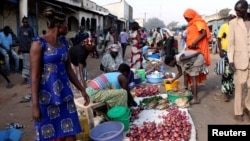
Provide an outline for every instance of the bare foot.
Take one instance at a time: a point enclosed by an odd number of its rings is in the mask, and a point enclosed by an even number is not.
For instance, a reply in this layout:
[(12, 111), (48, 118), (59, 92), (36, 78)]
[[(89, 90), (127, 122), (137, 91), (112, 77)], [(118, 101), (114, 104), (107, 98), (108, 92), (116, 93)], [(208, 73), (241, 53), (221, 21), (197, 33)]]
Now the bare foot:
[(192, 99), (190, 102), (191, 105), (198, 104), (200, 104), (200, 101), (197, 99)]

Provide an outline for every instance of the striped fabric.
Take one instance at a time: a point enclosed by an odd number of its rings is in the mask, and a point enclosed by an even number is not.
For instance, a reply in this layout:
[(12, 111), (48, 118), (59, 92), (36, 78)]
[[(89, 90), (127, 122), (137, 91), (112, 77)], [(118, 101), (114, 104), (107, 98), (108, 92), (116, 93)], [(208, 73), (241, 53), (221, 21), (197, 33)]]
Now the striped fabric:
[(92, 87), (92, 88), (97, 90), (102, 89), (106, 89), (106, 88), (108, 81), (104, 74), (101, 74), (101, 75), (97, 77), (91, 81), (90, 82), (88, 85), (88, 86)]

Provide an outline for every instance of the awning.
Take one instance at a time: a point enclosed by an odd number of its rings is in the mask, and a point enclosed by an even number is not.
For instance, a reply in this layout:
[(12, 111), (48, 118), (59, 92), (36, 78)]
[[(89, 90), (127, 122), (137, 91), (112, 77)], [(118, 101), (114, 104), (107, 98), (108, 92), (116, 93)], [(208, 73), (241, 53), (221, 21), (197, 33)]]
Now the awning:
[(98, 14), (106, 16), (110, 14), (106, 12), (105, 12), (92, 9), (86, 9), (88, 10)]

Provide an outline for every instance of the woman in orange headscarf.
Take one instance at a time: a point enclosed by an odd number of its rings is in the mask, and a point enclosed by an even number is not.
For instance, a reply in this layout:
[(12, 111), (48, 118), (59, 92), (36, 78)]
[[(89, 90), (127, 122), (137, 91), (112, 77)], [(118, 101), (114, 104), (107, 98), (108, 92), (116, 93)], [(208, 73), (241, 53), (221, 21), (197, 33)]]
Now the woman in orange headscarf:
[[(188, 23), (187, 29), (186, 46), (187, 46), (186, 50), (194, 50), (202, 53), (204, 57), (206, 65), (209, 66), (211, 62), (210, 57), (210, 55), (208, 43), (211, 37), (211, 34), (209, 29), (206, 23), (202, 18), (195, 10), (191, 9), (187, 9), (184, 13), (183, 15), (186, 20)], [(204, 80), (206, 80), (206, 74), (199, 74), (201, 75), (197, 76), (198, 83), (200, 83)]]

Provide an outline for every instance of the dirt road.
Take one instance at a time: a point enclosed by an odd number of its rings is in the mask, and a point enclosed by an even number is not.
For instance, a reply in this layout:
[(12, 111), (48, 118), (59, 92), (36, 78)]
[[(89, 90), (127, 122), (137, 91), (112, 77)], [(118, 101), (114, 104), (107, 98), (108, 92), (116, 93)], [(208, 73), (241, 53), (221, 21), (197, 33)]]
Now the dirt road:
[[(226, 103), (217, 98), (215, 95), (220, 93), (220, 77), (213, 72), (215, 61), (219, 59), (218, 54), (214, 55), (211, 54), (212, 64), (209, 68), (209, 72), (208, 79), (205, 83), (199, 86), (199, 98), (201, 99), (201, 103), (199, 105), (195, 105), (190, 108), (190, 112), (196, 128), (197, 132), (197, 141), (207, 141), (207, 125), (212, 124), (240, 124), (235, 122), (233, 118), (233, 101)], [(22, 141), (34, 141), (34, 133), (33, 122), (31, 116), (31, 102), (24, 103), (20, 103), (21, 98), (29, 93), (29, 89), (28, 85), (20, 85), (22, 80), (20, 74), (11, 74), (10, 78), (16, 86), (10, 90), (5, 88), (6, 83), (4, 79), (0, 76), (0, 129), (2, 130), (6, 128), (6, 123), (17, 122), (22, 124), (26, 126), (23, 130), (24, 134)], [(99, 69), (100, 59), (88, 58), (87, 68), (89, 72), (89, 78), (90, 80), (102, 72)], [(166, 70), (176, 72), (176, 69), (166, 67)], [(125, 58), (129, 58), (130, 52), (128, 48)], [(245, 122), (241, 124), (250, 124), (248, 123), (245, 116)], [(184, 84), (182, 83), (183, 79), (180, 80), (180, 85)]]

